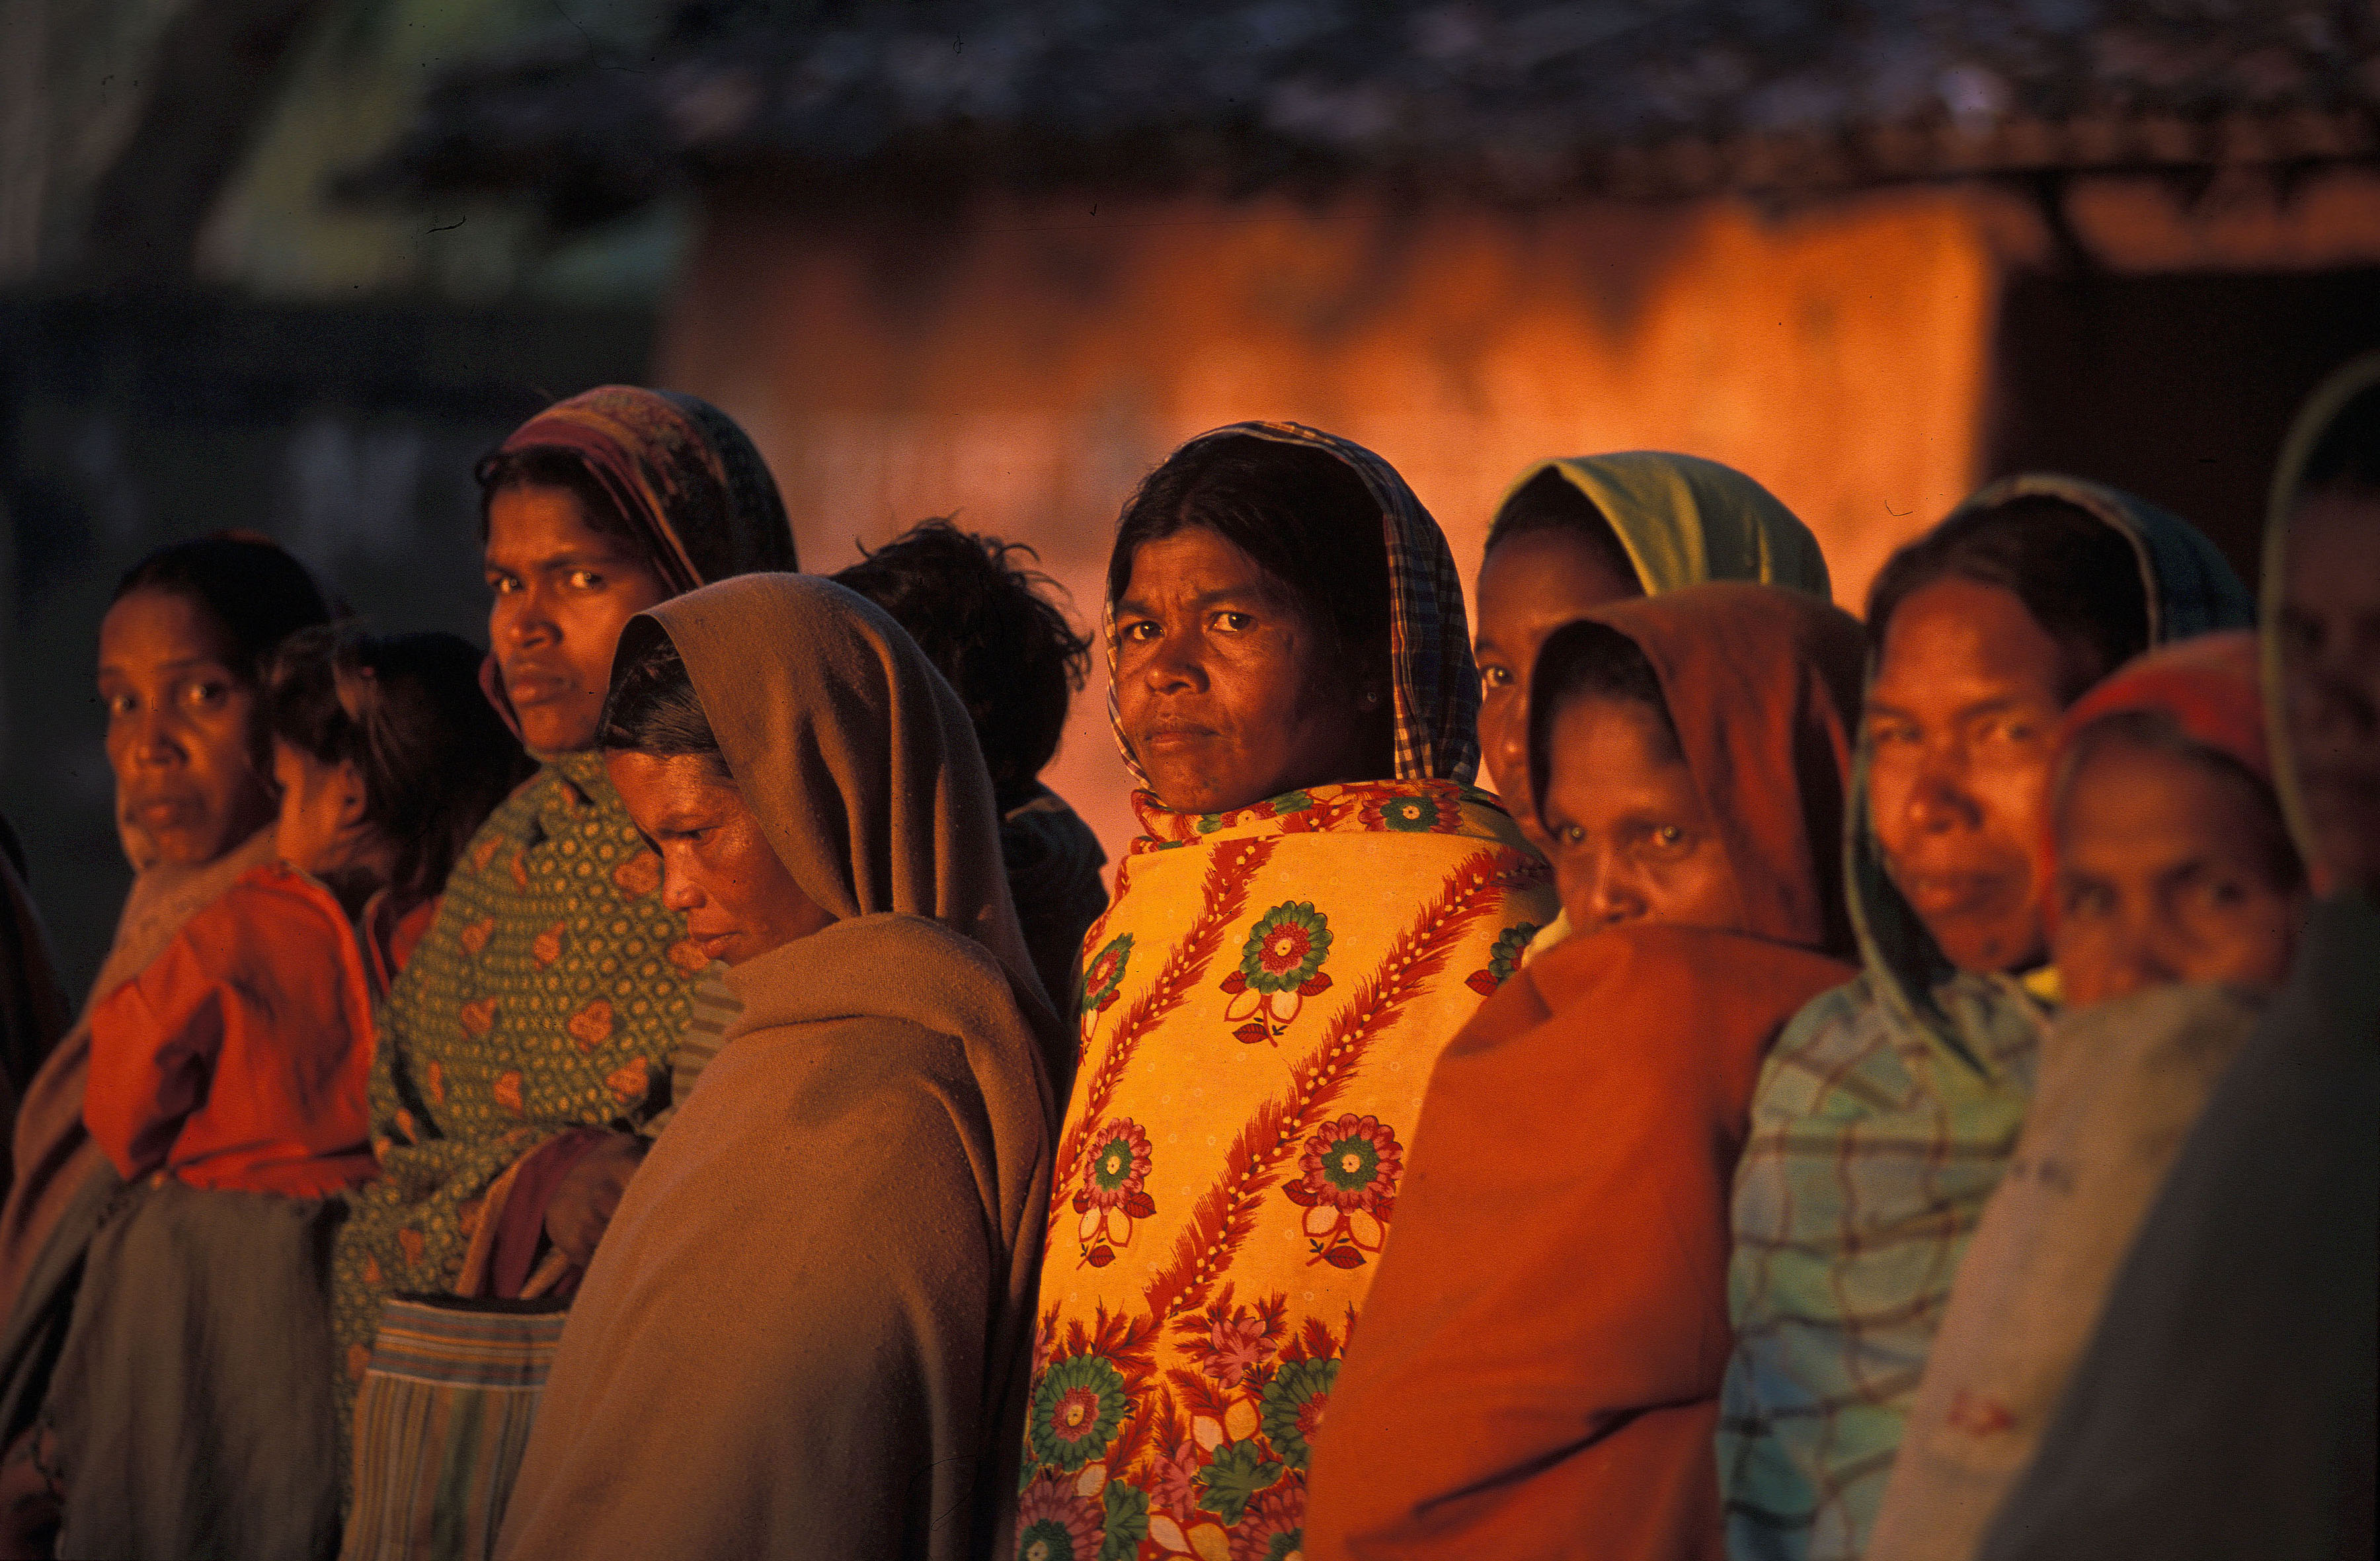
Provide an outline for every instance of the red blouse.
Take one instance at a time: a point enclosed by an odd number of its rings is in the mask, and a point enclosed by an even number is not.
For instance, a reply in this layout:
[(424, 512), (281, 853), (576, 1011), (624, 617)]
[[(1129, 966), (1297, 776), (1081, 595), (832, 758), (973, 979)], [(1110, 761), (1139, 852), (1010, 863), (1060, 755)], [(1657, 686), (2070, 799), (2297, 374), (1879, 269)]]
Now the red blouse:
[(280, 862), (252, 870), (188, 922), (155, 961), (94, 1007), (84, 1118), (92, 1137), (127, 1180), (162, 1170), (192, 1186), (319, 1198), (372, 1178), (376, 1165), (368, 1147), (367, 1086), (373, 1043), (371, 1004), (375, 984), (401, 962), (436, 911), (434, 899), (414, 909), (370, 956), (336, 901), (321, 884)]

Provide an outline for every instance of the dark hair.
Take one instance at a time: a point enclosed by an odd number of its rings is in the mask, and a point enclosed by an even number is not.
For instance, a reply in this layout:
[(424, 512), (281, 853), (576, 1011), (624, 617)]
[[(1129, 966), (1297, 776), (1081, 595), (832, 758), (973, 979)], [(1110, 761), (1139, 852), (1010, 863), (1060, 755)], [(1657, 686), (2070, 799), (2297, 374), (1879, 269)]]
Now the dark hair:
[(1584, 618), (1565, 625), (1548, 637), (1540, 649), (1530, 678), (1528, 759), (1532, 794), (1541, 827), (1550, 777), (1552, 728), (1562, 712), (1582, 699), (1597, 698), (1633, 701), (1656, 713), (1674, 757), (1682, 753), (1675, 727), (1658, 674), (1639, 646), (1617, 628)]
[(2298, 488), (2301, 494), (2327, 488), (2380, 489), (2380, 382), (2353, 394), (2338, 410), (2314, 443), (2304, 462)]
[(533, 768), (482, 692), (479, 678), (481, 652), (455, 635), (434, 631), (382, 637), (343, 626), (308, 628), (291, 637), (276, 654), (269, 677), (273, 736), (325, 764), (354, 763), (365, 781), (365, 823), (395, 851), (388, 886), (396, 904), (408, 907), (439, 893), (455, 861), (483, 820)]
[(596, 742), (604, 750), (638, 752), (660, 758), (696, 756), (704, 758), (722, 779), (733, 779), (719, 744), (675, 644), (657, 621), (642, 616), (632, 618), (621, 634)]
[(1045, 574), (1010, 564), (1014, 554), (1038, 562), (1031, 547), (960, 530), (949, 518), (924, 521), (832, 578), (886, 610), (910, 635), (957, 692), (969, 715), (1003, 813), (1022, 802), (1062, 739), (1072, 694), (1086, 680), (1089, 642), (1040, 588), (1058, 589)]
[(1625, 580), (1641, 583), (1641, 574), (1606, 515), (1591, 497), (1550, 465), (1521, 485), (1503, 503), (1491, 522), (1483, 549), (1483, 559), (1505, 541), (1517, 536), (1551, 532), (1571, 536), (1593, 549), (1605, 566)]
[(1392, 612), (1382, 506), (1354, 469), (1325, 449), (1247, 434), (1204, 438), (1177, 452), (1146, 478), (1123, 510), (1106, 581), (1111, 603), (1124, 595), (1140, 546), (1196, 527), (1214, 531), (1246, 554), (1285, 588), (1342, 663), (1359, 654), (1375, 662), (1385, 678)]
[(261, 687), (273, 652), (287, 636), (298, 629), (329, 622), (334, 615), (323, 591), (305, 566), (276, 543), (255, 534), (225, 531), (162, 546), (145, 555), (120, 578), (110, 604), (143, 591), (177, 595), (211, 615), (230, 642), (230, 670), (255, 687)]
[(1866, 627), (1872, 651), (1880, 654), (1891, 616), (1907, 596), (1924, 587), (1953, 577), (2013, 593), (2061, 651), (2061, 702), (2067, 703), (2149, 645), (2149, 605), (2138, 555), (2131, 541), (2113, 525), (2069, 500), (2030, 494), (1984, 508), (1957, 513), (1891, 555), (1868, 594)]
[(2254, 842), (2270, 882), (2285, 891), (2297, 889), (2305, 883), (2305, 868), (2273, 786), (2228, 751), (2191, 737), (2168, 712), (2137, 708), (2113, 711), (2090, 721), (2068, 741), (2053, 780), (2054, 818), (2061, 821), (2072, 782), (2093, 757), (2114, 745), (2168, 754), (2225, 776), (2245, 787), (2255, 801), (2258, 820)]
[(474, 475), (480, 488), (479, 534), (482, 544), (488, 540), (492, 500), (502, 492), (528, 487), (557, 488), (570, 493), (579, 500), (588, 526), (598, 533), (632, 543), (642, 554), (650, 548), (582, 457), (565, 446), (529, 445), (513, 449), (499, 449), (485, 456), (475, 465)]

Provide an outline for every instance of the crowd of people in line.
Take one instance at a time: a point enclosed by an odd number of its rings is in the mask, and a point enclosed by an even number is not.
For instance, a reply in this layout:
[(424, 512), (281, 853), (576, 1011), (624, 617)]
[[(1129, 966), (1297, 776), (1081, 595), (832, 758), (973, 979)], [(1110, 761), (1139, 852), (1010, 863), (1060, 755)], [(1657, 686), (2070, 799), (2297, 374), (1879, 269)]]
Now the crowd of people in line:
[(1091, 653), (1024, 549), (930, 520), (831, 578), (801, 574), (778, 490), (734, 421), (693, 396), (609, 385), (541, 411), (479, 465), (491, 645), (356, 625), (296, 558), (243, 532), (172, 543), (127, 573), (99, 629), (98, 684), (133, 891), (80, 1016), (59, 996), (13, 839), (0, 869), (0, 1073), (15, 1097), (0, 1263), (0, 1553), (77, 1557), (1019, 1557), (1023, 1561), (1529, 1556), (1913, 1561), (2371, 1555), (2380, 1266), (2380, 359), (2362, 359), (2316, 394), (2278, 459), (2260, 604), (2192, 525), (2094, 482), (2041, 473), (1994, 482), (1891, 556), (1852, 618), (1808, 529), (1751, 477), (1705, 458), (1645, 451), (1549, 460), (1522, 474), (1492, 519), (1469, 614), (1445, 536), (1390, 464), (1350, 441), (1286, 422), (1222, 427), (1172, 453), (1123, 505), (1098, 628), (1138, 830), (1111, 876), (1093, 833), (1041, 782)]

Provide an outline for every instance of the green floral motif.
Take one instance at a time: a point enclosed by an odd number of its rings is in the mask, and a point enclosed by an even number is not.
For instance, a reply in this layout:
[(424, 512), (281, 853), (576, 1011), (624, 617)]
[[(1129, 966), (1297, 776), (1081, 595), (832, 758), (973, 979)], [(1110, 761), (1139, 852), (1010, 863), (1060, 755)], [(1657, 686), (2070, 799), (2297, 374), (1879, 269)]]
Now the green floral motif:
[(1256, 923), (1245, 940), (1238, 970), (1247, 987), (1267, 994), (1296, 991), (1318, 972), (1333, 942), (1327, 917), (1310, 902), (1288, 902), (1274, 908)]
[(1273, 1535), (1265, 1553), (1264, 1561), (1284, 1561), (1300, 1551), (1302, 1544), (1302, 1529)]
[(1278, 816), (1310, 810), (1314, 805), (1314, 799), (1305, 791), (1298, 790), (1285, 793), (1272, 799), (1269, 805), (1274, 815)]
[(1406, 832), (1427, 832), (1439, 823), (1440, 814), (1437, 802), (1427, 797), (1409, 796), (1385, 801), (1380, 808), (1382, 822), (1389, 830)]
[(1112, 940), (1085, 967), (1078, 1011), (1087, 1014), (1106, 1009), (1113, 1001), (1125, 973), (1134, 943), (1133, 934), (1125, 933)]
[(1306, 1470), (1310, 1456), (1310, 1436), (1318, 1426), (1341, 1365), (1337, 1359), (1299, 1360), (1283, 1366), (1264, 1392), (1260, 1409), (1260, 1425), (1273, 1450), (1296, 1470)]
[(1226, 1525), (1238, 1522), (1251, 1499), (1279, 1480), (1284, 1472), (1282, 1463), (1264, 1457), (1253, 1440), (1222, 1444), (1216, 1448), (1211, 1462), (1198, 1473), (1195, 1482), (1200, 1492), (1196, 1505), (1199, 1509), (1218, 1515)]
[(1114, 1365), (1098, 1356), (1069, 1357), (1052, 1364), (1033, 1394), (1026, 1433), (1032, 1453), (1042, 1466), (1067, 1472), (1075, 1471), (1106, 1450), (1129, 1407), (1123, 1383)]
[(1104, 1487), (1104, 1529), (1099, 1561), (1131, 1561), (1148, 1529), (1149, 1498), (1147, 1492), (1122, 1480), (1110, 1480)]

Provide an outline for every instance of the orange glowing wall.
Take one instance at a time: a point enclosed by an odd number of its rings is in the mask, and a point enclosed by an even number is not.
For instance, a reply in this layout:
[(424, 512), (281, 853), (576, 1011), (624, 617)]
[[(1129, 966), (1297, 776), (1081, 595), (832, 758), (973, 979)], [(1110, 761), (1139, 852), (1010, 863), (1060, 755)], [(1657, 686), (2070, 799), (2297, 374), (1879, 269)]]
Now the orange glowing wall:
[[(961, 219), (826, 224), (750, 196), (716, 198), (665, 329), (660, 381), (711, 397), (750, 429), (781, 481), (808, 567), (831, 570), (917, 518), (957, 511), (970, 526), (1034, 543), (1090, 624), (1119, 504), (1142, 474), (1184, 437), (1240, 418), (1293, 418), (1355, 438), (1392, 461), (1446, 528), (1468, 584), (1494, 505), (1523, 465), (1551, 455), (1650, 446), (1693, 452), (1734, 464), (1764, 482), (1814, 528), (1830, 558), (1838, 600), (1854, 606), (1889, 548), (1947, 511), (1976, 476), (2007, 214), (1983, 195), (1953, 189), (1874, 195), (1771, 220), (1731, 200), (1657, 209), (1588, 203), (1528, 216), (1466, 207), (1413, 210), (1352, 198), (1318, 209), (1290, 201), (981, 202)], [(1050, 778), (1116, 849), (1129, 835), (1124, 774), (1108, 738), (1097, 673)]]

